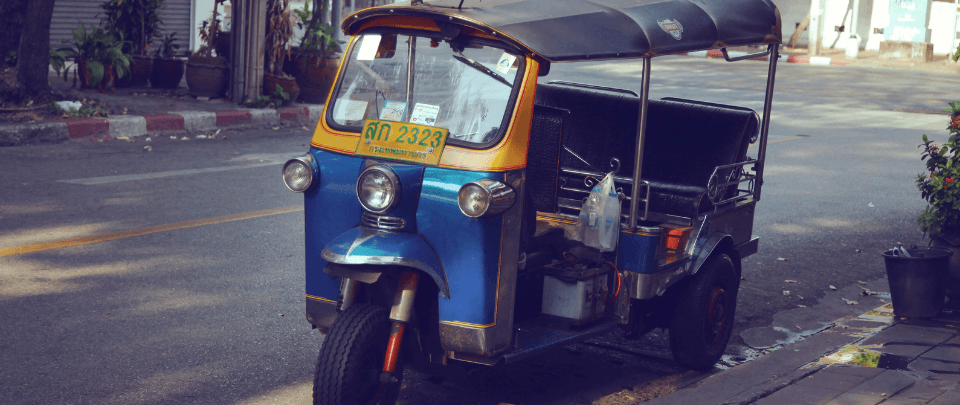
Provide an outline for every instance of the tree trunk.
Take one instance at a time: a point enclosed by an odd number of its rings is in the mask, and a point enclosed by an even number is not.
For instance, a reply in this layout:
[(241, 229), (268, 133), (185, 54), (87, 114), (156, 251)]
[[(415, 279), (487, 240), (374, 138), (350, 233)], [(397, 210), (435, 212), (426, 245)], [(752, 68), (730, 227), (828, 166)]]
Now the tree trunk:
[(20, 31), (22, 27), (22, 22), (26, 12), (27, 0), (0, 0), (0, 26), (4, 27), (0, 32), (0, 63), (0, 71), (7, 67), (12, 67), (16, 64), (7, 62), (7, 58), (11, 56), (11, 52), (18, 53), (19, 47)]
[[(4, 71), (0, 74), (0, 95), (4, 102), (20, 103), (26, 101), (40, 101), (49, 98), (50, 90), (48, 81), (50, 29), (54, 0), (30, 0), (22, 10), (20, 31), (15, 31), (4, 29), (6, 36), (19, 36), (19, 45), (17, 49), (17, 63), (15, 67)], [(14, 17), (7, 15), (8, 6), (12, 12), (21, 0), (0, 0), (0, 9), (5, 19)], [(8, 42), (5, 37), (4, 43)]]
[(810, 22), (811, 17), (809, 12), (806, 16), (798, 26), (795, 32), (791, 37), (787, 45), (791, 48), (795, 48), (800, 35), (805, 30), (806, 30)]

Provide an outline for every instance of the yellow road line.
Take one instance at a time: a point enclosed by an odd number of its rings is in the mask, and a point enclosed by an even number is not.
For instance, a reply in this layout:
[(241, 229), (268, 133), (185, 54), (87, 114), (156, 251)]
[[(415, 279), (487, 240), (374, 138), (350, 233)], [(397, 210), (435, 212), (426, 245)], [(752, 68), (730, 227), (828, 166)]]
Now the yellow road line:
[(293, 206), (281, 208), (264, 210), (202, 219), (154, 226), (79, 238), (34, 244), (0, 249), (0, 257), (61, 248), (144, 235), (180, 229), (262, 217), (299, 211), (303, 211), (303, 206)]

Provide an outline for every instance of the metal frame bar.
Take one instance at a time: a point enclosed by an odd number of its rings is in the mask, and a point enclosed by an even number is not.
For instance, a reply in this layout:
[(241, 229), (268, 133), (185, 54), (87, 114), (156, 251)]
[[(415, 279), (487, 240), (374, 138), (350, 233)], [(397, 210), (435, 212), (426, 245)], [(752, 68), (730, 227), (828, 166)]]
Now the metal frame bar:
[(550, 84), (555, 84), (566, 85), (575, 87), (579, 87), (591, 89), (595, 89), (615, 92), (633, 95), (633, 96), (637, 97), (641, 96), (635, 92), (631, 90), (597, 85), (566, 81), (558, 80), (552, 80), (547, 83)]
[(767, 82), (763, 112), (761, 124), (760, 140), (758, 156), (754, 169), (757, 179), (755, 186), (755, 191), (754, 198), (758, 201), (760, 200), (763, 181), (763, 172), (765, 161), (766, 149), (768, 142), (769, 125), (772, 107), (772, 101), (774, 89), (777, 62), (779, 58), (779, 44), (772, 44), (767, 47), (770, 54), (769, 61)]
[[(637, 197), (640, 193), (644, 144), (647, 121), (651, 67), (652, 58), (643, 58), (642, 88), (641, 86), (639, 120), (637, 130), (637, 149), (635, 157), (633, 175), (633, 189), (631, 195)], [(629, 220), (628, 225), (630, 230), (637, 228), (637, 215), (639, 207), (639, 198), (634, 198), (630, 200)]]

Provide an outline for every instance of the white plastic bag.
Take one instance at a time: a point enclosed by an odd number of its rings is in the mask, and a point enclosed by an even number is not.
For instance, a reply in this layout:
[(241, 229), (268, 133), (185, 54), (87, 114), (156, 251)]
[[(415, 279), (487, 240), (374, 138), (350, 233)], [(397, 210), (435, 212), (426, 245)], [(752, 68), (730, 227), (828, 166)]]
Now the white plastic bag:
[(619, 236), (620, 212), (620, 202), (614, 187), (613, 172), (606, 175), (593, 189), (582, 206), (573, 238), (581, 241), (586, 245), (605, 252), (614, 250)]

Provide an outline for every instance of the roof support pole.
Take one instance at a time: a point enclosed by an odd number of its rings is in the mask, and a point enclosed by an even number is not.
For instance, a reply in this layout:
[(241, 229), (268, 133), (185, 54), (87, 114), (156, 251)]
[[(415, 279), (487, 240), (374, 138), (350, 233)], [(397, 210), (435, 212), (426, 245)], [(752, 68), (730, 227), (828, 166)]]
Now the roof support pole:
[(759, 201), (761, 196), (761, 191), (763, 180), (763, 170), (765, 162), (765, 155), (768, 142), (769, 125), (771, 113), (777, 62), (779, 58), (779, 44), (769, 44), (769, 63), (766, 89), (760, 133), (760, 141), (757, 161), (753, 168), (756, 173), (755, 195), (754, 196), (755, 200)]
[(637, 134), (637, 145), (634, 166), (632, 191), (630, 205), (629, 227), (632, 231), (637, 225), (640, 191), (645, 134), (647, 123), (647, 118), (652, 57), (642, 58), (643, 63), (642, 80), (640, 96), (640, 110), (638, 115)]

